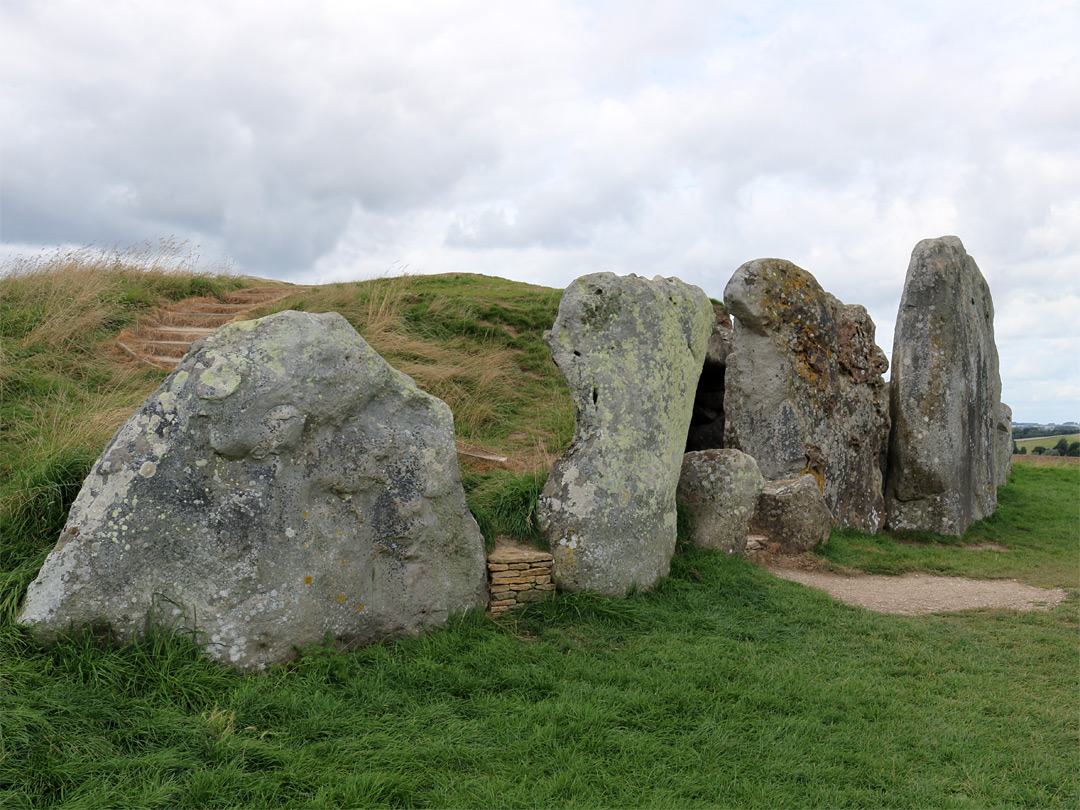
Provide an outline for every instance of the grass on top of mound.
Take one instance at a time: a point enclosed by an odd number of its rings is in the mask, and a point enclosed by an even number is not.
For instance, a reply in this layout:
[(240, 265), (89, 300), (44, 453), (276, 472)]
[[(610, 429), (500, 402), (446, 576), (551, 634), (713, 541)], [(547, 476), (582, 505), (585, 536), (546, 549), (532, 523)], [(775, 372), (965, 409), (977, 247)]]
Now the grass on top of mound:
[[(545, 468), (566, 447), (573, 433), (573, 409), (566, 384), (541, 337), (556, 319), (560, 290), (474, 274), (457, 273), (431, 276), (405, 276), (318, 287), (264, 307), (257, 316), (287, 309), (340, 312), (391, 365), (413, 378), (422, 389), (446, 401), (454, 414), (457, 438), (508, 455), (511, 468), (523, 473)], [(467, 470), (482, 471), (491, 466), (465, 460)]]
[[(59, 535), (70, 506), (92, 464), (118, 427), (167, 375), (163, 370), (139, 366), (115, 346), (116, 335), (154, 307), (192, 296), (216, 296), (253, 283), (243, 278), (199, 271), (198, 257), (171, 242), (125, 250), (74, 250), (6, 262), (0, 278), (0, 608), (9, 616)], [(508, 455), (510, 470), (483, 461), (462, 457), (468, 501), (490, 545), (503, 532), (529, 542), (538, 535), (531, 516), (547, 465), (566, 446), (573, 431), (573, 409), (566, 386), (541, 338), (555, 318), (560, 294), (557, 290), (477, 275), (455, 274), (443, 276), (413, 276), (329, 285), (297, 293), (260, 311), (259, 315), (290, 308), (315, 312), (340, 311), (389, 362), (451, 406), (458, 438)]]

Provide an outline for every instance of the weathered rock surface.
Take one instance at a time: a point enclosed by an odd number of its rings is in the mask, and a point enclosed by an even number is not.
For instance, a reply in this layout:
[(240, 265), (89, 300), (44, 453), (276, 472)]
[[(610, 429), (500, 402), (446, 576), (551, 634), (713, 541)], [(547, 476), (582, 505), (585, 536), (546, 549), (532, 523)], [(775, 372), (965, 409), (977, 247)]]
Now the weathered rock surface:
[(121, 643), (140, 635), (149, 621), (194, 629), (209, 656), (240, 669), (256, 669), (292, 658), (295, 645), (320, 641), (329, 633), (341, 641), (370, 641), (389, 634), (410, 634), (444, 622), (449, 613), (487, 604), (486, 567), (482, 537), (465, 503), (455, 454), (451, 410), (384, 362), (339, 314), (286, 313), (226, 326), (191, 349), (166, 381), (120, 429), (93, 468), (71, 510), (61, 539), (30, 588), (20, 619), (46, 644), (71, 626), (106, 629)]
[(725, 423), (724, 394), (727, 358), (731, 350), (733, 328), (730, 317), (722, 307), (714, 305), (715, 320), (712, 333), (709, 339), (701, 375), (698, 381), (691, 421), (686, 444), (686, 452), (723, 448), (724, 444), (724, 427)]
[(766, 482), (759, 498), (756, 511), (750, 523), (750, 533), (764, 536), (769, 544), (778, 544), (783, 553), (796, 553), (810, 550), (827, 541), (833, 524), (833, 517), (813, 475), (807, 474), (791, 479)]
[(677, 492), (678, 501), (693, 511), (695, 522), (692, 539), (697, 546), (720, 550), (730, 555), (740, 555), (745, 551), (747, 530), (765, 482), (754, 459), (738, 450), (728, 449), (715, 449), (686, 453), (683, 458), (682, 469)]
[(892, 433), (890, 439), (886, 501), (889, 528), (925, 531), (948, 535), (961, 535), (972, 522), (993, 513), (996, 503), (997, 458), (1000, 446), (996, 437), (1001, 387), (993, 325), (993, 306), (989, 288), (976, 264), (955, 235), (921, 241), (913, 250), (895, 328), (891, 388)]
[(756, 459), (764, 478), (778, 480), (806, 473), (813, 474), (837, 523), (871, 533), (878, 531), (884, 522), (883, 479), (889, 429), (888, 394), (882, 375), (889, 366), (884, 354), (874, 341), (875, 326), (863, 307), (844, 304), (823, 290), (810, 273), (783, 259), (760, 259), (741, 265), (725, 289), (725, 302), (734, 319), (733, 349), (727, 360), (725, 383), (725, 446), (742, 450)]
[(998, 487), (1007, 485), (1008, 477), (1012, 470), (1012, 450), (1013, 446), (1012, 429), (1012, 412), (1011, 407), (1004, 403), (999, 403), (995, 437), (997, 443), (995, 454), (996, 463), (995, 472), (995, 483)]
[(676, 492), (695, 390), (715, 316), (704, 291), (675, 279), (653, 279), (602, 273), (577, 278), (563, 293), (556, 323), (544, 336), (555, 361), (566, 378), (575, 404), (576, 431), (568, 451), (553, 464), (539, 502), (538, 518), (552, 549), (554, 580), (565, 590), (624, 596), (631, 588), (648, 589), (668, 573), (676, 537)]

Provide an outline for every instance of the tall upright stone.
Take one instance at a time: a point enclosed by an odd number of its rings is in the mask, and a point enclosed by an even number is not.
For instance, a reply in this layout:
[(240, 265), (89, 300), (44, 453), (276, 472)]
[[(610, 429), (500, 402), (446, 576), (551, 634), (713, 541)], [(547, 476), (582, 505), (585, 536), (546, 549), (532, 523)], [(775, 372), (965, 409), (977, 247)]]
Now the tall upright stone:
[(755, 458), (766, 480), (786, 479), (812, 473), (837, 524), (874, 533), (884, 524), (883, 480), (889, 425), (887, 388), (882, 376), (889, 363), (874, 341), (875, 327), (863, 306), (845, 305), (822, 288), (810, 273), (783, 259), (758, 259), (739, 267), (725, 288), (725, 303), (734, 320), (733, 348), (727, 359), (725, 382), (725, 446), (742, 450)]
[(921, 241), (913, 248), (895, 328), (891, 388), (892, 431), (890, 440), (886, 500), (889, 528), (925, 531), (948, 535), (961, 535), (971, 523), (992, 513), (996, 506), (996, 481), (1000, 479), (999, 442), (996, 438), (1001, 387), (993, 324), (993, 304), (989, 288), (977, 265), (955, 235)]
[(678, 280), (598, 273), (576, 279), (563, 293), (555, 326), (544, 335), (553, 357), (566, 379), (575, 405), (575, 434), (569, 449), (553, 464), (539, 502), (538, 517), (554, 556), (553, 577), (561, 589), (621, 596), (633, 589), (649, 589), (668, 572), (676, 538), (676, 492), (694, 397), (715, 315), (704, 291)]
[(464, 501), (454, 445), (452, 415), (445, 403), (419, 390), (411, 379), (391, 368), (339, 314), (284, 313), (229, 325), (194, 346), (162, 385), (119, 430), (89, 473), (59, 541), (30, 587), (20, 619), (46, 645), (70, 627), (89, 626), (125, 643), (141, 635), (150, 624), (188, 628), (212, 658), (240, 669), (259, 669), (295, 656), (295, 646), (322, 641), (327, 634), (345, 643), (418, 632), (445, 622), (449, 613), (486, 605), (486, 568), (482, 536)]
[(999, 487), (1006, 485), (1012, 470), (1012, 451), (1014, 442), (1012, 436), (1012, 412), (1011, 407), (1004, 403), (999, 403), (995, 437), (996, 441), (995, 457), (996, 461), (995, 476), (995, 484)]

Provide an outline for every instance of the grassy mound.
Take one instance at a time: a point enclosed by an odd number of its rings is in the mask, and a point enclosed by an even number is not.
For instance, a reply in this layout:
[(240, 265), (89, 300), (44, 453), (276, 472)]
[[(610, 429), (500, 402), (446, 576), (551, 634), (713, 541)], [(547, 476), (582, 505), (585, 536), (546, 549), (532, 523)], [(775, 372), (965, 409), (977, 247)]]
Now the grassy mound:
[[(819, 592), (774, 578), (751, 563), (680, 544), (670, 576), (652, 592), (619, 601), (576, 594), (526, 608), (497, 623), (473, 613), (428, 636), (342, 651), (313, 644), (294, 664), (257, 676), (241, 676), (205, 661), (189, 639), (158, 635), (117, 650), (70, 638), (43, 652), (11, 621), (18, 602), (56, 538), (86, 472), (116, 427), (162, 380), (165, 372), (137, 367), (111, 346), (117, 331), (155, 305), (191, 295), (214, 295), (247, 282), (148, 262), (145, 256), (83, 254), (10, 269), (0, 281), (0, 382), (0, 804), (16, 807), (643, 806), (1075, 807), (1080, 799), (1077, 781), (1077, 500), (1080, 466), (1017, 466), (996, 514), (957, 540), (836, 533), (820, 554), (837, 564), (887, 572), (915, 570), (998, 577), (1072, 588), (1068, 601), (1049, 612), (980, 611), (925, 617), (884, 616), (837, 603)], [(484, 532), (536, 538), (533, 509), (548, 463), (573, 433), (572, 405), (540, 337), (555, 317), (559, 291), (474, 275), (452, 274), (323, 286), (274, 304), (274, 309), (338, 310), (389, 360), (451, 406), (461, 439), (499, 451), (512, 459), (505, 469), (463, 457), (463, 482)], [(991, 541), (1008, 552), (978, 550)]]

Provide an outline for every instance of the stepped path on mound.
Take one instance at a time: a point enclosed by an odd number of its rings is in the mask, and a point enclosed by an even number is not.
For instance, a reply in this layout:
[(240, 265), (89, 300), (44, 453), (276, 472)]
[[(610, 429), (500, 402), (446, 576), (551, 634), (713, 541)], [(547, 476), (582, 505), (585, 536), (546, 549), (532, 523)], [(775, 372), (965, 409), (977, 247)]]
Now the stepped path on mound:
[(154, 310), (151, 315), (141, 318), (134, 330), (125, 330), (117, 337), (117, 345), (138, 362), (172, 371), (194, 341), (214, 333), (223, 324), (249, 319), (254, 309), (311, 288), (283, 284), (272, 286), (254, 286), (224, 293), (222, 300), (210, 297), (188, 298)]
[[(188, 351), (193, 342), (210, 335), (226, 323), (245, 320), (258, 308), (311, 288), (282, 283), (277, 285), (253, 286), (225, 293), (221, 300), (210, 297), (197, 297), (189, 298), (155, 309), (151, 315), (141, 318), (134, 330), (123, 330), (115, 342), (125, 353), (141, 363), (166, 370), (172, 370)], [(456, 449), (459, 454), (481, 459), (499, 464), (507, 463), (508, 457), (498, 452), (457, 440)]]

